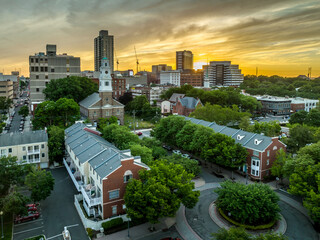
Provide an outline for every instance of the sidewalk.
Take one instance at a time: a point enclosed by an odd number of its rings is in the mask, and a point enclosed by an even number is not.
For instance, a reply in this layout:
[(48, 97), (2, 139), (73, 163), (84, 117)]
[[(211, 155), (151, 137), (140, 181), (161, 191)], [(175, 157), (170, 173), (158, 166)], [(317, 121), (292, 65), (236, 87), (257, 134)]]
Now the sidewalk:
[(147, 229), (152, 226), (151, 225), (150, 223), (147, 223), (133, 227), (129, 229), (129, 236), (131, 237), (128, 237), (128, 229), (117, 232), (112, 234), (106, 235), (100, 238), (95, 238), (98, 240), (107, 240), (111, 239), (120, 240), (128, 240), (128, 239), (132, 240), (136, 240), (143, 239), (146, 237), (162, 231), (162, 229), (166, 228), (166, 226), (165, 225), (161, 223), (155, 224), (155, 227), (156, 231), (152, 232), (151, 232)]

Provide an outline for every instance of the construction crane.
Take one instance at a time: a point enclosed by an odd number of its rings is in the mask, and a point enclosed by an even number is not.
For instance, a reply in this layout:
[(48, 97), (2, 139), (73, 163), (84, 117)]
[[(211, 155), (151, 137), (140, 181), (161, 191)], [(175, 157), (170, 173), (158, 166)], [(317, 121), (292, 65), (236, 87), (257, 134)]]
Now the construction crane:
[(117, 67), (117, 72), (118, 70), (119, 61), (117, 57), (116, 51), (115, 49), (115, 54)]
[(137, 57), (135, 45), (134, 47), (136, 59), (137, 68), (136, 71), (136, 75), (138, 73), (139, 61)]

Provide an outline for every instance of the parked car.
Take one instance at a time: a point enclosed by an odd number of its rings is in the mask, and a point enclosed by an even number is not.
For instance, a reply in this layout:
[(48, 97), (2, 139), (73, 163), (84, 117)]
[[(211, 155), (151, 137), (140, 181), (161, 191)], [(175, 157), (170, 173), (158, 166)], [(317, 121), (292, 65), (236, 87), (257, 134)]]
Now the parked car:
[(137, 132), (136, 135), (141, 136), (142, 134), (142, 132)]
[(28, 204), (26, 205), (28, 212), (38, 212), (37, 206), (38, 208), (39, 204), (38, 203), (34, 204), (36, 203), (32, 204)]
[(16, 216), (15, 220), (14, 221), (15, 225), (16, 223), (20, 223), (22, 222), (34, 220), (39, 218), (40, 214), (37, 212), (28, 212), (28, 215), (24, 216)]
[(180, 150), (173, 150), (173, 153), (176, 154), (181, 155), (181, 154)]
[(172, 147), (167, 145), (163, 145), (163, 148), (169, 151), (173, 150), (172, 149)]
[(189, 158), (191, 157), (187, 154), (182, 154), (181, 156), (185, 158), (191, 159)]

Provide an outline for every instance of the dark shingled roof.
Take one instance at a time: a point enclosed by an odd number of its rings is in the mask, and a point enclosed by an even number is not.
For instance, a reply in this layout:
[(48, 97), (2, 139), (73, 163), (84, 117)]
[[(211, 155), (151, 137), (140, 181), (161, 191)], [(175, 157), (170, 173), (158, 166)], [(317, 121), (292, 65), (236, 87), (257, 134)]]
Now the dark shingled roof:
[(23, 133), (18, 132), (14, 132), (3, 134), (0, 135), (0, 147), (10, 146), (28, 144), (34, 143), (47, 142), (48, 141), (48, 137), (47, 133), (43, 130), (36, 130), (38, 131), (21, 132)]
[(181, 102), (182, 106), (183, 106), (189, 109), (195, 109), (197, 105), (200, 101), (199, 99), (196, 99), (192, 97), (183, 97), (185, 98), (180, 98), (179, 101)]
[(79, 101), (79, 105), (87, 109), (96, 103), (101, 100), (101, 99), (98, 93), (94, 93), (90, 95), (86, 98), (80, 102)]

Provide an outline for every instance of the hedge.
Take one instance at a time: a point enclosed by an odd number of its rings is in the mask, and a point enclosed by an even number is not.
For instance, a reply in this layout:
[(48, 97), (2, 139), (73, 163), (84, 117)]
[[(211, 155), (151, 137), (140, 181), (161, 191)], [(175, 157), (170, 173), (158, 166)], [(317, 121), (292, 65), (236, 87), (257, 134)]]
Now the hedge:
[(119, 226), (123, 223), (123, 219), (121, 218), (116, 218), (114, 219), (113, 219), (107, 222), (102, 223), (101, 226), (105, 229), (103, 230), (107, 230), (114, 227)]
[(239, 226), (237, 227), (242, 227), (246, 229), (253, 230), (262, 230), (271, 228), (276, 222), (278, 220), (274, 220), (267, 224), (260, 225), (256, 226), (248, 225), (239, 223), (225, 215), (225, 214), (221, 208), (218, 208), (219, 213), (228, 221), (234, 225)]

